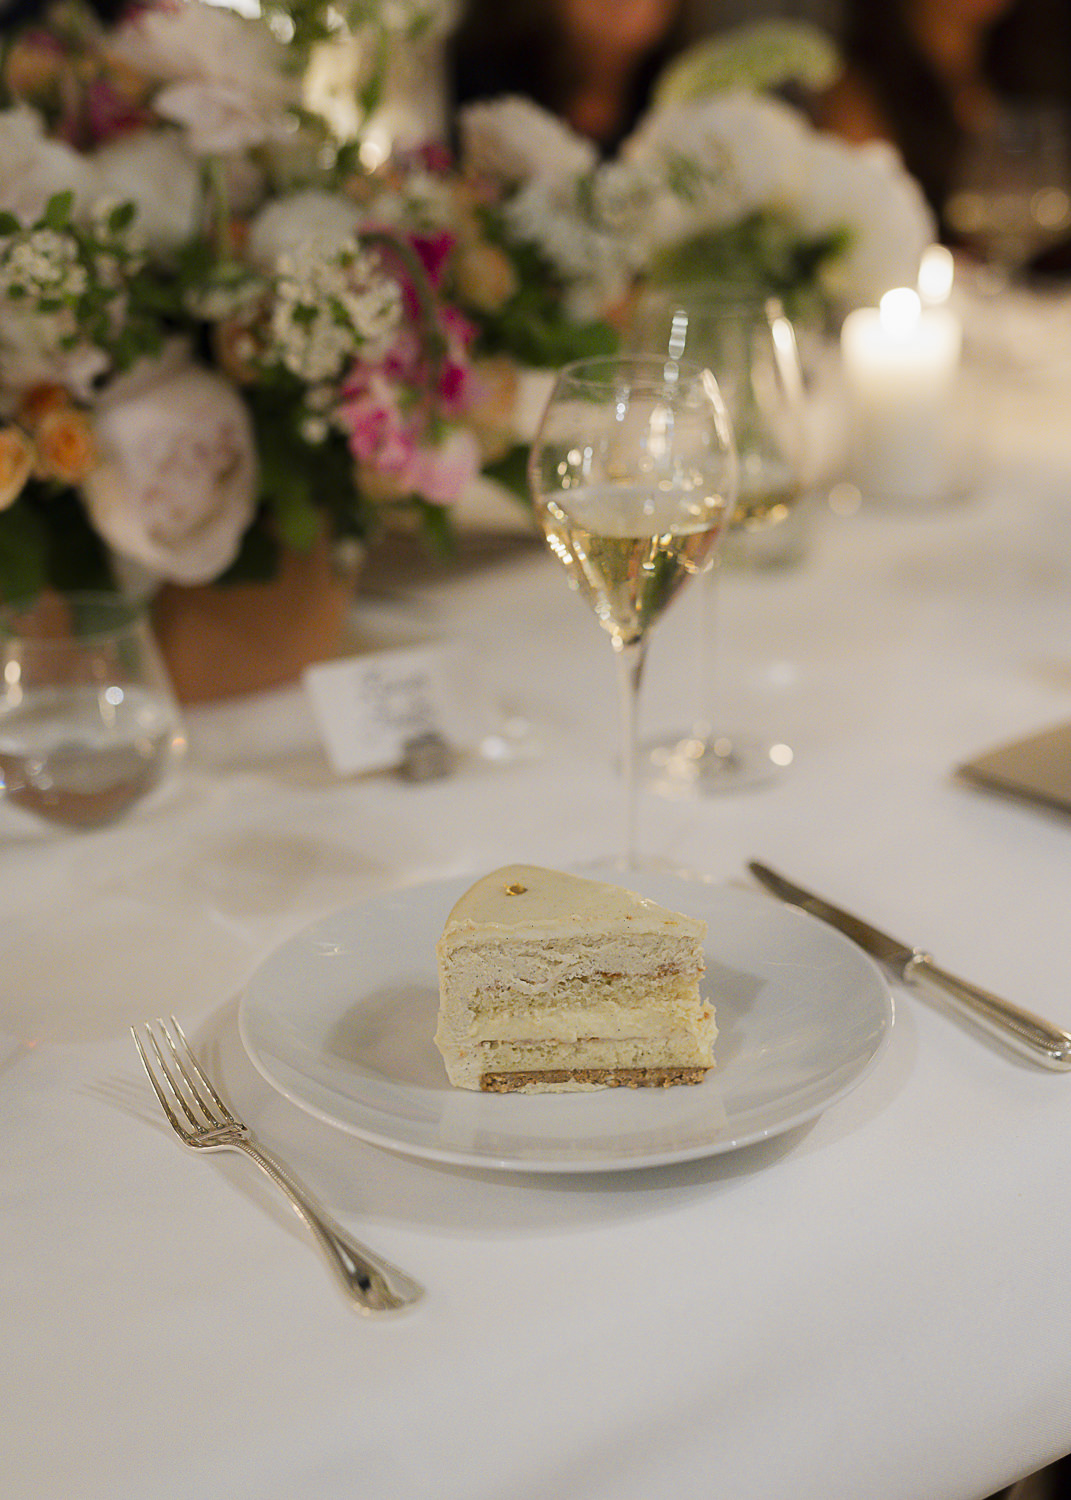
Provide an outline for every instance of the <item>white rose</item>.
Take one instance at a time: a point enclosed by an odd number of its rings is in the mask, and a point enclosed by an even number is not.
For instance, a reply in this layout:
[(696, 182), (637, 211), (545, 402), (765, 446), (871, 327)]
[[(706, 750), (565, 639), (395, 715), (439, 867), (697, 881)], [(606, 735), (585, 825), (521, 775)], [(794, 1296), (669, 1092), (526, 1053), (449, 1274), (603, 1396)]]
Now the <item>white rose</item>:
[(349, 200), (322, 190), (308, 189), (271, 202), (256, 215), (250, 226), (248, 253), (253, 264), (266, 273), (273, 273), (282, 257), (291, 256), (306, 247), (314, 246), (320, 254), (330, 256), (353, 240), (361, 220), (358, 210)]
[(847, 253), (827, 266), (823, 281), (831, 295), (849, 301), (874, 302), (890, 287), (915, 284), (922, 251), (936, 239), (936, 225), (917, 182), (906, 172), (896, 151), (880, 143), (856, 147), (829, 135), (815, 135), (809, 143), (797, 187), (792, 215), (804, 232), (817, 235), (845, 229), (852, 238)]
[(138, 208), (137, 227), (154, 253), (165, 254), (191, 238), (197, 228), (201, 194), (198, 164), (177, 135), (168, 132), (140, 131), (119, 137), (98, 150), (93, 158), (104, 191), (120, 200), (133, 200)]
[(61, 143), (45, 138), (43, 120), (31, 107), (21, 105), (0, 112), (0, 210), (10, 212), (26, 226), (40, 218), (49, 199), (56, 193), (73, 191), (76, 210), (85, 211), (99, 195), (99, 185), (93, 165), (84, 157)]
[(110, 55), (163, 85), (153, 102), (157, 113), (185, 128), (192, 150), (199, 155), (231, 153), (283, 137), (289, 132), (289, 108), (297, 99), (297, 81), (287, 73), (285, 51), (261, 22), (216, 6), (185, 1), (172, 8), (141, 11), (120, 27), (109, 45)]
[(219, 376), (193, 364), (175, 364), (173, 355), (154, 367), (144, 367), (117, 382), (101, 401), (94, 420), (102, 460), (83, 485), (86, 504), (95, 528), (118, 554), (143, 564), (158, 576), (184, 584), (201, 584), (216, 578), (233, 561), (256, 508), (256, 460), (250, 414), (233, 388)]
[(523, 182), (533, 177), (571, 178), (589, 173), (597, 165), (598, 155), (594, 147), (551, 114), (525, 98), (510, 96), (488, 102), (469, 105), (461, 111), (460, 126), (463, 164), (472, 171), (510, 183)]
[[(654, 111), (624, 144), (621, 157), (631, 171), (643, 175), (649, 187), (661, 175), (663, 202), (652, 205), (666, 227), (657, 234), (660, 240), (722, 228), (759, 209), (775, 211), (789, 199), (798, 176), (805, 146), (805, 128), (797, 112), (773, 99), (736, 91), (693, 102), (673, 105)], [(682, 163), (694, 170), (682, 174)]]

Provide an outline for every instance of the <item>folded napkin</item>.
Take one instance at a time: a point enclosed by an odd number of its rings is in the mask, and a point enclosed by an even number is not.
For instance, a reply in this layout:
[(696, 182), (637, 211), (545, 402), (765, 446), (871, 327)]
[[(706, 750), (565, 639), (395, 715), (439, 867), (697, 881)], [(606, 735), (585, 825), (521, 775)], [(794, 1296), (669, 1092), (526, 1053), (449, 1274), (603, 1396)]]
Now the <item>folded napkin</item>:
[(991, 750), (959, 767), (959, 773), (967, 779), (989, 789), (1007, 792), (1071, 812), (1071, 723), (1066, 723)]

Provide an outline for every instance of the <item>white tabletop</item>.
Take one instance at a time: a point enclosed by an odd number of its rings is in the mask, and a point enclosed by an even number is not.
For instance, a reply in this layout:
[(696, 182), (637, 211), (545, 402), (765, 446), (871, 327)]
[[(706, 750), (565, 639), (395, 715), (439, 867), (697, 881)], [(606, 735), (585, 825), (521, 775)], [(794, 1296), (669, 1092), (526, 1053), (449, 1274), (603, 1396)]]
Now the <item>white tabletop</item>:
[[(741, 1500), (973, 1500), (1071, 1448), (1071, 1341), (1063, 1308), (1071, 1243), (1071, 1080), (1015, 1059), (899, 985), (891, 1040), (871, 1074), (810, 1126), (739, 1152), (649, 1170), (574, 1177), (460, 1169), (395, 1155), (322, 1124), (272, 1091), (244, 1055), (235, 1020), (242, 984), (274, 946), (318, 916), (387, 889), (520, 860), (564, 866), (616, 847), (615, 697), (610, 646), (550, 559), (536, 552), (429, 585), (361, 602), (365, 630), (455, 643), (467, 695), (464, 722), (494, 728), (496, 708), (524, 712), (541, 728), (543, 755), (498, 767), (467, 752), (447, 780), (411, 786), (390, 773), (341, 780), (330, 773), (301, 690), (190, 714), (193, 751), (180, 785), (120, 826), (80, 836), (54, 834), (0, 807), (3, 996), (0, 1042), (0, 1304), (3, 1308), (0, 1485), (6, 1500), (318, 1496), (402, 1500), (650, 1500), (663, 1495)], [(643, 847), (730, 883), (755, 855), (936, 953), (947, 966), (1071, 1028), (1071, 821), (970, 788), (951, 773), (979, 750), (1071, 717), (1071, 379), (1050, 369), (975, 382), (976, 483), (963, 498), (926, 512), (819, 513), (804, 565), (724, 579), (722, 627), (739, 710), (793, 748), (791, 770), (771, 788), (696, 802), (642, 798)], [(133, 1019), (176, 1012), (236, 1106), (345, 1224), (424, 1283), (426, 1300), (400, 1319), (376, 1323), (349, 1312), (286, 1205), (245, 1161), (184, 1153), (164, 1126), (126, 1031)], [(682, 598), (652, 639), (645, 727), (665, 731), (687, 718), (688, 607)]]

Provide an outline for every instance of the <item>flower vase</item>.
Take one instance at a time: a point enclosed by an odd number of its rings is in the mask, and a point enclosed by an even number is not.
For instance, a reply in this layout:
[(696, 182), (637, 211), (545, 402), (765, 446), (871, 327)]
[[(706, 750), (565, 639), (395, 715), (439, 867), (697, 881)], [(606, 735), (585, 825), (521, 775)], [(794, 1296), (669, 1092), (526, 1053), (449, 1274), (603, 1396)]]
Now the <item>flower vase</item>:
[(359, 560), (342, 566), (327, 538), (321, 538), (309, 551), (283, 550), (278, 574), (270, 580), (190, 587), (165, 583), (154, 596), (151, 607), (153, 626), (178, 699), (185, 704), (197, 704), (280, 688), (297, 681), (306, 667), (334, 656), (342, 643), (355, 592)]

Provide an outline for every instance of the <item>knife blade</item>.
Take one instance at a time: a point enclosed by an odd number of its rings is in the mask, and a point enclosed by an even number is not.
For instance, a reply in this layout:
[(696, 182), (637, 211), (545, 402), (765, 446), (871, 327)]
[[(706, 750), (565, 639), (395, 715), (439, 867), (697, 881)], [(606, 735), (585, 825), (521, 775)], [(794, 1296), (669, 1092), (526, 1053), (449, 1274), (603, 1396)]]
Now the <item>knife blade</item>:
[(758, 881), (782, 900), (834, 926), (908, 984), (924, 983), (935, 987), (961, 1013), (1020, 1054), (1053, 1071), (1071, 1071), (1071, 1035), (1046, 1020), (939, 967), (928, 952), (906, 944), (834, 904), (797, 885), (759, 861), (750, 861), (748, 867)]

